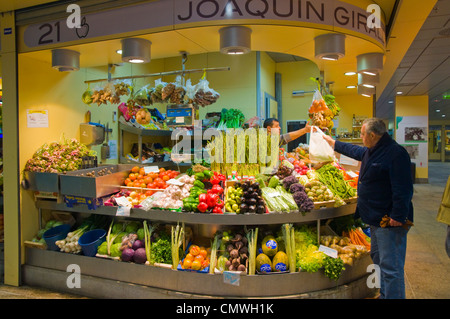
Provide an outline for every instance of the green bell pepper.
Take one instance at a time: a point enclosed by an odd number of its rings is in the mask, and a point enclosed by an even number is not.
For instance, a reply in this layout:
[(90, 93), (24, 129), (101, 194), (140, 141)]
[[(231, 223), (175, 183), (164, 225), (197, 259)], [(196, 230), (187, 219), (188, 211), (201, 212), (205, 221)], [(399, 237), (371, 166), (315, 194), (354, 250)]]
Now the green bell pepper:
[(195, 174), (195, 176), (196, 180), (197, 180), (201, 181), (205, 179), (205, 175), (201, 172), (199, 172)]
[(197, 187), (203, 190), (205, 187), (204, 183), (199, 180), (195, 180), (193, 184), (193, 187)]

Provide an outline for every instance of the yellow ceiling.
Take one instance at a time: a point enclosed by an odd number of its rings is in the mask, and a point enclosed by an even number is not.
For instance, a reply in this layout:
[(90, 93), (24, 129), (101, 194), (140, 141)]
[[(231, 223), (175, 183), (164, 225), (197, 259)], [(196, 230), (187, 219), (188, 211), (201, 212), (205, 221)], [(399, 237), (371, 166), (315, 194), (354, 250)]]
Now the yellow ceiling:
[(58, 1), (56, 0), (3, 0), (1, 1), (0, 2), (0, 12), (5, 12), (17, 10), (25, 8), (43, 4)]
[[(334, 94), (348, 94), (346, 86), (355, 83), (342, 73), (356, 70), (356, 56), (366, 52), (382, 52), (378, 46), (366, 40), (351, 36), (346, 36), (346, 56), (338, 61), (319, 61), (314, 58), (314, 36), (329, 32), (324, 30), (286, 26), (260, 25), (251, 25), (252, 33), (252, 50), (278, 52), (300, 56), (316, 62), (320, 69), (325, 71), (325, 78), (335, 82), (333, 88)], [(210, 26), (168, 31), (144, 35), (139, 37), (150, 40), (152, 44), (151, 51), (152, 59), (159, 59), (169, 57), (180, 56), (180, 51), (185, 51), (190, 55), (219, 51), (219, 30), (222, 26)], [(103, 66), (113, 63), (121, 63), (121, 56), (115, 52), (121, 47), (119, 39), (71, 46), (67, 48), (80, 52), (80, 61), (81, 67), (88, 67)], [(51, 49), (22, 54), (51, 64)]]

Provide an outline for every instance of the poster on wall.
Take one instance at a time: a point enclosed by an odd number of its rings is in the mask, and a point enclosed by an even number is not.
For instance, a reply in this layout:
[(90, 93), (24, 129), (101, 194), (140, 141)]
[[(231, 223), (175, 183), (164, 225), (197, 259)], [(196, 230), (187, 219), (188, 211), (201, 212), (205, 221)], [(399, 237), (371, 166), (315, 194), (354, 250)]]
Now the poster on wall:
[(48, 110), (27, 110), (27, 127), (30, 128), (40, 128), (44, 127), (47, 128), (48, 126)]
[(428, 116), (405, 116), (403, 117), (396, 117), (396, 141), (406, 149), (411, 158), (411, 162), (415, 163), (417, 167), (427, 167), (428, 159)]

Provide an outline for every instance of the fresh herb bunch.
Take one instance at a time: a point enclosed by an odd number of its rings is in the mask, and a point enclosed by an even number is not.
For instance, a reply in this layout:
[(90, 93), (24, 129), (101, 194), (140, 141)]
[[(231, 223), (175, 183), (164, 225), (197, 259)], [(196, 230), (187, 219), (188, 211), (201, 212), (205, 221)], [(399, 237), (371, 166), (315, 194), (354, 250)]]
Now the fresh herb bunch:
[(344, 263), (341, 258), (334, 258), (327, 256), (324, 260), (323, 262), (324, 272), (326, 276), (332, 280), (337, 281), (340, 277), (343, 271), (345, 270)]

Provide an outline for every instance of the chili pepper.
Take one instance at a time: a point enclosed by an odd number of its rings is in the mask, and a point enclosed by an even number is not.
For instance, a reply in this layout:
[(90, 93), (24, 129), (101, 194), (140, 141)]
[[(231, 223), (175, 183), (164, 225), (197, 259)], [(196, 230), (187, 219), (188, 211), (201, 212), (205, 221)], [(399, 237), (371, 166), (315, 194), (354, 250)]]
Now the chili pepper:
[(208, 204), (205, 202), (200, 202), (197, 207), (198, 210), (202, 213), (206, 212), (208, 208)]

